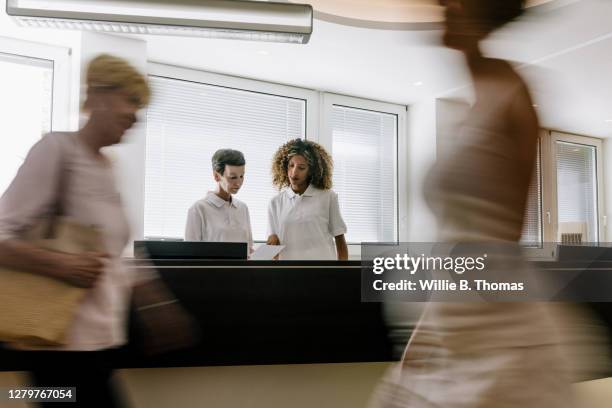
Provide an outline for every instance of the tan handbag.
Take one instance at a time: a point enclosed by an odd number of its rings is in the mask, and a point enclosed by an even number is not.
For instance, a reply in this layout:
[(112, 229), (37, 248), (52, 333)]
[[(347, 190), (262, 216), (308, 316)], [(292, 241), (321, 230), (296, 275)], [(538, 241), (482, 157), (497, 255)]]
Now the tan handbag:
[[(0, 341), (7, 342), (18, 348), (35, 348), (62, 345), (69, 327), (74, 318), (77, 309), (88, 289), (79, 288), (53, 278), (27, 272), (0, 267), (0, 300), (3, 311), (0, 315)], [(90, 251), (102, 251), (101, 234), (97, 229), (80, 225), (65, 218), (55, 217), (52, 238), (46, 238), (49, 222), (41, 222), (25, 234), (22, 239), (47, 250), (75, 254)]]

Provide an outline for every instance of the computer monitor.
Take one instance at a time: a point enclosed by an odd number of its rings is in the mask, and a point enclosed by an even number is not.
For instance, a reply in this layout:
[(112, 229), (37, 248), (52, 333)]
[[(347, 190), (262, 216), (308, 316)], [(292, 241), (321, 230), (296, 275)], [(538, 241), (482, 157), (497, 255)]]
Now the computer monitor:
[(238, 260), (247, 259), (248, 243), (226, 242), (179, 241), (151, 240), (143, 240), (141, 241), (134, 241), (134, 253), (136, 258), (148, 257), (151, 259), (231, 259)]

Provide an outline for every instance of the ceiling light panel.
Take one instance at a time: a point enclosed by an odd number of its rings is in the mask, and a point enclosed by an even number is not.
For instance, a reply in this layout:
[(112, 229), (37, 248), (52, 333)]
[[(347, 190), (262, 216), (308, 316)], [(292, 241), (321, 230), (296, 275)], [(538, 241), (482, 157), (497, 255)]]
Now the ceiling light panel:
[(253, 1), (229, 0), (130, 0), (126, 1), (108, 0), (7, 0), (7, 13), (15, 18), (21, 25), (125, 33), (194, 36), (212, 38), (224, 38), (248, 40), (299, 43), (307, 43), (312, 32), (313, 11), (310, 5)]

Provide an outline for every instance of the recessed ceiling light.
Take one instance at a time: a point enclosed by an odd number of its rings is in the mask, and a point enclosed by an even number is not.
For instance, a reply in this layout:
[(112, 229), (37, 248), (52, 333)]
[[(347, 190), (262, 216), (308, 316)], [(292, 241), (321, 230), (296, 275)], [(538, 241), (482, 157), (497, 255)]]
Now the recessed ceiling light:
[(269, 51), (264, 50), (260, 50), (256, 52), (260, 55), (268, 55), (270, 54)]
[(612, 123), (612, 119), (608, 119), (604, 121), (607, 123)]
[(422, 86), (423, 84), (423, 82), (421, 81), (417, 81), (412, 84), (416, 87)]

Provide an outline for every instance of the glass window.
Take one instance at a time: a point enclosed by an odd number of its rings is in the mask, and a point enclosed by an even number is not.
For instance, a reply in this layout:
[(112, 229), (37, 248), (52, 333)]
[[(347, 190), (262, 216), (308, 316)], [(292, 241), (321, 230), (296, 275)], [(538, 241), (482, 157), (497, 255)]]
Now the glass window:
[(542, 219), (542, 199), (541, 154), (540, 144), (538, 142), (537, 158), (536, 163), (528, 193), (524, 222), (521, 240), (521, 245), (528, 247), (542, 247), (543, 236)]
[(558, 241), (564, 243), (597, 243), (599, 234), (598, 215), (597, 166), (596, 147), (563, 141), (556, 141), (557, 200), (558, 222)]
[(191, 205), (215, 187), (210, 160), (216, 149), (230, 148), (242, 151), (246, 159), (245, 183), (236, 197), (249, 206), (254, 240), (266, 240), (268, 202), (277, 192), (271, 184), (271, 159), (278, 147), (290, 139), (305, 136), (306, 100), (229, 88), (185, 80), (151, 76), (150, 81), (153, 93), (152, 101), (147, 111), (146, 173), (145, 180), (145, 217), (144, 236), (182, 238), (184, 234), (187, 211)]
[(398, 130), (398, 116), (393, 114), (337, 105), (332, 105), (332, 147), (334, 162), (334, 189), (338, 194), (343, 217), (348, 227), (347, 238), (348, 243), (375, 242), (393, 242), (397, 240), (396, 209), (396, 165)]
[(51, 130), (53, 91), (53, 61), (21, 56), (0, 52), (0, 112), (4, 113), (0, 122), (0, 135), (2, 135), (2, 147), (0, 151), (0, 193), (6, 189), (12, 180), (30, 148), (43, 134)]

